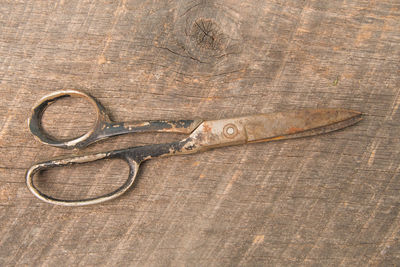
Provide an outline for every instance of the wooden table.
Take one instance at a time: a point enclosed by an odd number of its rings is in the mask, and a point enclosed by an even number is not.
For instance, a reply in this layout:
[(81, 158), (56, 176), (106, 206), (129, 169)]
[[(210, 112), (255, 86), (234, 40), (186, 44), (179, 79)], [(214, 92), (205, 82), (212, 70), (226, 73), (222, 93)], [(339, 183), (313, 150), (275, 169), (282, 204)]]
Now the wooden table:
[[(400, 2), (396, 0), (369, 1), (365, 0), (336, 1), (332, 0), (248, 1), (137, 1), (60, 1), (1, 1), (0, 6), (0, 255), (0, 266), (264, 266), (268, 265), (367, 266), (392, 266), (400, 263), (400, 182), (400, 109)], [(135, 187), (120, 198), (104, 204), (77, 208), (54, 206), (38, 201), (26, 188), (24, 178), (26, 170), (34, 163), (59, 156), (106, 150), (180, 139), (181, 135), (141, 134), (119, 137), (92, 146), (82, 151), (67, 151), (42, 145), (28, 132), (27, 121), (32, 105), (42, 96), (54, 90), (69, 88), (79, 89), (94, 95), (119, 120), (202, 118), (209, 119), (296, 109), (325, 107), (354, 109), (365, 113), (363, 122), (345, 130), (311, 138), (239, 146), (213, 150), (206, 153), (153, 160), (143, 164)], [(42, 189), (59, 196), (74, 198), (108, 192), (123, 182), (128, 170), (118, 161), (106, 161), (79, 167), (52, 170), (42, 174), (37, 182)], [(66, 100), (51, 106), (44, 116), (44, 126), (51, 134), (66, 137), (82, 133), (77, 127), (88, 129), (95, 113), (83, 102)]]

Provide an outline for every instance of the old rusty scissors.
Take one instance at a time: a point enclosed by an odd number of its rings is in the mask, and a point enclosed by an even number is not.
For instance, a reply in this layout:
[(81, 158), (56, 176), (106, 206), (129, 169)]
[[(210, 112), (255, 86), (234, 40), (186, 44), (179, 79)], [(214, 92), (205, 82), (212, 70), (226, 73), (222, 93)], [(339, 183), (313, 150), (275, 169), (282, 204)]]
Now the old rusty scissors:
[[(44, 201), (53, 204), (69, 206), (79, 206), (99, 203), (116, 198), (129, 189), (133, 184), (141, 163), (155, 157), (189, 154), (207, 150), (212, 148), (250, 143), (296, 138), (317, 135), (341, 129), (354, 124), (361, 120), (361, 113), (355, 111), (340, 109), (314, 109), (253, 115), (233, 118), (214, 120), (159, 120), (127, 122), (112, 122), (99, 102), (89, 95), (77, 90), (64, 90), (54, 92), (44, 97), (33, 107), (31, 116), (28, 122), (30, 130), (37, 138), (42, 143), (61, 148), (82, 148), (94, 142), (113, 136), (130, 133), (147, 132), (176, 132), (190, 135), (182, 140), (169, 143), (139, 146), (89, 155), (47, 161), (35, 164), (26, 172), (26, 182), (29, 189), (35, 196)], [(40, 171), (54, 167), (91, 162), (108, 158), (118, 158), (126, 161), (130, 169), (128, 178), (122, 186), (116, 190), (107, 194), (96, 197), (79, 200), (68, 200), (55, 198), (40, 192), (33, 182), (34, 175)], [(41, 126), (41, 121), (44, 110), (52, 103), (63, 97), (81, 97), (86, 99), (96, 108), (97, 116), (94, 126), (89, 132), (77, 138), (70, 140), (57, 140), (46, 133)]]

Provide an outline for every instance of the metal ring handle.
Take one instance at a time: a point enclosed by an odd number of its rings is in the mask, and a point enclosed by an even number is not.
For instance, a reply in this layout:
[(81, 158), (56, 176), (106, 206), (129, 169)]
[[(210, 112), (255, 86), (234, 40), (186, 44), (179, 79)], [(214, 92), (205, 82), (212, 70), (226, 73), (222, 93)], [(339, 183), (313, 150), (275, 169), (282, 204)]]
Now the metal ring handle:
[[(100, 153), (96, 154), (65, 159), (48, 161), (36, 164), (29, 169), (26, 174), (26, 183), (28, 188), (36, 197), (45, 202), (52, 204), (66, 206), (80, 206), (96, 204), (104, 202), (118, 197), (124, 193), (133, 185), (139, 168), (140, 163), (129, 157), (121, 155), (119, 156), (110, 156), (110, 153)], [(122, 186), (112, 192), (97, 197), (75, 200), (69, 200), (56, 198), (43, 193), (34, 185), (33, 180), (35, 174), (43, 170), (55, 167), (60, 167), (72, 164), (87, 163), (106, 158), (119, 158), (125, 160), (128, 164), (130, 169), (128, 178)]]
[[(42, 143), (61, 148), (70, 148), (83, 147), (99, 139), (99, 130), (106, 123), (111, 122), (105, 111), (104, 107), (97, 101), (89, 95), (79, 91), (70, 89), (71, 90), (60, 90), (47, 95), (37, 102), (33, 108), (31, 116), (28, 120), (28, 126), (33, 135)], [(85, 134), (78, 137), (66, 140), (59, 140), (51, 136), (47, 133), (44, 130), (41, 123), (42, 117), (45, 110), (49, 105), (64, 97), (80, 97), (85, 99), (92, 104), (96, 111), (96, 120), (94, 126)]]

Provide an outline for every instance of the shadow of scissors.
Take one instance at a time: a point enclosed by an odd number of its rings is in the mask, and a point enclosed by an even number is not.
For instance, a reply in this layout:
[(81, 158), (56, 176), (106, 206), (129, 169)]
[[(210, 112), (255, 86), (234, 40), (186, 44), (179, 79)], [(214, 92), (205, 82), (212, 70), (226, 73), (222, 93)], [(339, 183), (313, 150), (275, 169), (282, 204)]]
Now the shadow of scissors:
[[(44, 97), (33, 107), (31, 116), (28, 122), (31, 132), (41, 143), (62, 148), (83, 148), (90, 144), (109, 137), (130, 133), (147, 132), (170, 132), (190, 134), (182, 140), (169, 143), (146, 145), (82, 156), (47, 161), (35, 164), (26, 172), (26, 182), (29, 189), (35, 196), (44, 201), (53, 204), (69, 206), (81, 206), (99, 203), (113, 199), (121, 195), (132, 186), (141, 163), (152, 158), (166, 156), (190, 154), (214, 148), (249, 143), (288, 139), (317, 135), (341, 129), (354, 124), (362, 119), (361, 113), (355, 111), (340, 109), (311, 109), (295, 111), (253, 115), (240, 117), (216, 120), (160, 120), (125, 122), (112, 122), (99, 102), (87, 94), (76, 90), (60, 90), (52, 93)], [(35, 174), (42, 170), (54, 167), (91, 162), (109, 158), (116, 158), (124, 160), (130, 168), (128, 177), (122, 186), (110, 193), (96, 197), (76, 200), (59, 199), (45, 194), (38, 190), (33, 181)], [(89, 101), (95, 108), (97, 112), (96, 121), (93, 128), (83, 135), (72, 140), (58, 140), (46, 133), (41, 126), (41, 121), (43, 113), (48, 106), (57, 100), (65, 97), (81, 97)]]

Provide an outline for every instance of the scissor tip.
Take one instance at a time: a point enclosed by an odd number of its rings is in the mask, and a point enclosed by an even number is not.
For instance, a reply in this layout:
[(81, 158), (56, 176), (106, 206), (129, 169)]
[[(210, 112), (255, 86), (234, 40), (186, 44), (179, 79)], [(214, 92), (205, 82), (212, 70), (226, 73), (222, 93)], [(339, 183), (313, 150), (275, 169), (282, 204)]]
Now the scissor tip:
[(343, 109), (341, 109), (336, 113), (339, 120), (345, 120), (349, 119), (358, 118), (362, 119), (362, 115), (364, 115), (360, 112), (358, 111)]
[(351, 110), (352, 114), (353, 112), (353, 117), (356, 117), (360, 119), (361, 121), (363, 118), (363, 113), (362, 112), (356, 111)]

